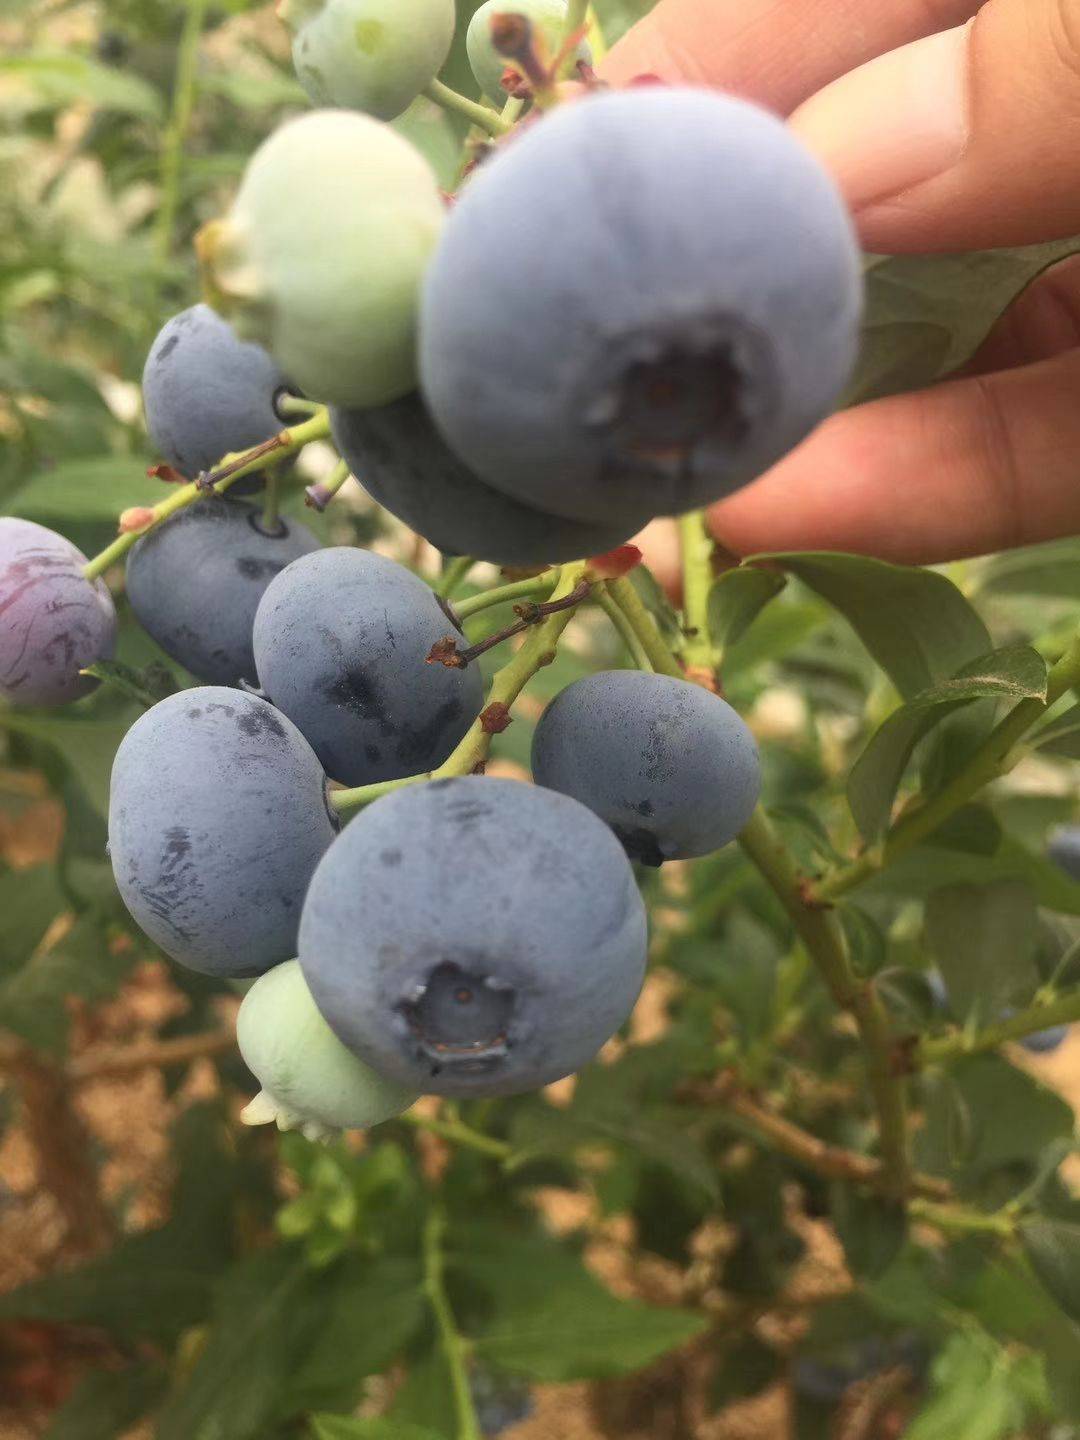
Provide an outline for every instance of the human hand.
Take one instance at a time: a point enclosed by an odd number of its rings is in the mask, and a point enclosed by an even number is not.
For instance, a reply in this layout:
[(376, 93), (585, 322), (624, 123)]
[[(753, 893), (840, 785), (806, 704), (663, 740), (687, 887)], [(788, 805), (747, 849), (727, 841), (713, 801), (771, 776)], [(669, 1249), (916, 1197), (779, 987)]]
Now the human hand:
[[(603, 64), (604, 78), (617, 85), (648, 72), (665, 81), (713, 85), (778, 110), (830, 168), (850, 202), (865, 248), (880, 253), (959, 251), (1058, 239), (1080, 231), (1080, 0), (874, 0), (663, 0), (615, 47)], [(919, 392), (875, 401), (835, 416), (759, 481), (712, 508), (709, 521), (716, 539), (736, 554), (788, 549), (831, 549), (866, 553), (905, 563), (929, 563), (1041, 541), (1080, 530), (1080, 263), (1080, 256), (1058, 265), (1029, 287), (1003, 318), (961, 377)]]

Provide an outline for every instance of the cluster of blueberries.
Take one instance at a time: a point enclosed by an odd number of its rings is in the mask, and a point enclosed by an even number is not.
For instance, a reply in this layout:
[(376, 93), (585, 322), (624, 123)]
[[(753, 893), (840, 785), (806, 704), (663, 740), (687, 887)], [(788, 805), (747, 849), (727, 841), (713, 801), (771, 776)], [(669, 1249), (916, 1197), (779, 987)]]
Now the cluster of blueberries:
[[(852, 368), (861, 302), (861, 265), (849, 217), (828, 176), (778, 121), (755, 107), (714, 93), (653, 87), (590, 95), (528, 120), (482, 160), (449, 210), (426, 159), (386, 122), (437, 82), (455, 28), (452, 0), (283, 0), (299, 78), (322, 109), (283, 125), (252, 158), (229, 216), (203, 228), (197, 243), (209, 300), (172, 317), (153, 342), (142, 381), (147, 428), (162, 460), (189, 480), (281, 431), (284, 394), (326, 404), (337, 450), (374, 499), (443, 551), (529, 570), (610, 551), (656, 515), (686, 512), (748, 483), (799, 442), (834, 406)], [(427, 780), (478, 721), (484, 702), (477, 668), (427, 663), (456, 619), (418, 575), (373, 552), (321, 545), (306, 527), (240, 497), (265, 483), (259, 475), (202, 498), (146, 532), (129, 553), (125, 589), (138, 621), (200, 684), (161, 700), (132, 725), (114, 760), (108, 840), (117, 886), (137, 924), (176, 961), (213, 976), (256, 977), (239, 1013), (239, 1045), (263, 1088), (247, 1114), (319, 1134), (400, 1114), (422, 1091), (456, 1097), (516, 1094), (577, 1071), (627, 1019), (645, 974), (647, 922), (632, 866), (705, 855), (731, 841), (750, 818), (761, 787), (757, 750), (748, 728), (721, 698), (687, 681), (634, 670), (597, 673), (560, 693), (535, 729), (532, 786), (470, 774)], [(94, 684), (82, 670), (112, 655), (117, 623), (110, 592), (70, 542), (34, 523), (0, 519), (0, 696), (19, 705), (77, 700)], [(492, 41), (495, 0), (476, 13), (466, 39), (479, 86), (496, 103), (523, 82)], [(565, 0), (521, 0), (533, 56), (558, 51)], [(342, 831), (332, 788), (417, 779), (378, 798)], [(585, 41), (567, 58), (589, 68)]]

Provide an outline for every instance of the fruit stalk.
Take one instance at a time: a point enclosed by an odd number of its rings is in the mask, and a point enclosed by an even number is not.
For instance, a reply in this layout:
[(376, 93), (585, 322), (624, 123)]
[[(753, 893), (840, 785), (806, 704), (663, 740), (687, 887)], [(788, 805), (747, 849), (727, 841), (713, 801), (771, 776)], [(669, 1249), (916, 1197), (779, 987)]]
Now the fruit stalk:
[(923, 1221), (947, 1233), (959, 1235), (988, 1234), (1007, 1239), (1013, 1238), (1016, 1233), (1016, 1221), (1012, 1216), (1000, 1212), (987, 1214), (965, 1207), (950, 1204), (944, 1205), (921, 1199), (915, 1199), (910, 1204), (909, 1210), (912, 1218)]
[(655, 672), (680, 679), (687, 678), (682, 668), (666, 645), (652, 616), (640, 598), (630, 579), (626, 575), (608, 582), (609, 593), (632, 627)]
[(433, 1206), (425, 1223), (423, 1237), (424, 1288), (434, 1317), (441, 1347), (446, 1358), (457, 1423), (457, 1440), (483, 1440), (472, 1398), (466, 1362), (467, 1344), (458, 1330), (445, 1286), (445, 1260), (443, 1245), (446, 1227), (445, 1213), (441, 1208)]
[(449, 561), (444, 570), (433, 587), (438, 595), (447, 599), (465, 578), (475, 562), (470, 556), (458, 556)]
[(164, 135), (160, 163), (160, 202), (155, 224), (155, 246), (158, 259), (163, 263), (167, 261), (171, 250), (178, 206), (181, 174), (185, 143), (191, 119), (197, 75), (198, 49), (209, 0), (187, 0), (187, 6), (178, 48), (170, 119)]
[(718, 655), (712, 641), (709, 623), (709, 597), (712, 586), (711, 560), (713, 547), (703, 512), (695, 511), (680, 517), (678, 523), (682, 554), (684, 633), (683, 655), (687, 668), (687, 677), (715, 690), (717, 686)]
[(1036, 1003), (1001, 1021), (972, 1033), (957, 1031), (943, 1036), (923, 1038), (912, 1054), (913, 1067), (945, 1063), (967, 1056), (993, 1050), (1010, 1041), (1017, 1041), (1055, 1026), (1080, 1021), (1080, 990), (1048, 1001)]
[(140, 529), (124, 533), (88, 562), (83, 573), (87, 579), (96, 579), (124, 555), (139, 539), (163, 520), (191, 505), (209, 490), (223, 494), (234, 482), (298, 451), (311, 441), (323, 438), (329, 434), (329, 419), (325, 408), (310, 419), (247, 451), (223, 458), (218, 467), (203, 477), (177, 488), (168, 498), (152, 508), (150, 522)]
[(462, 115), (495, 139), (510, 130), (511, 125), (492, 109), (461, 94), (437, 79), (428, 84), (422, 93), (428, 98), (445, 110)]
[(513, 1152), (510, 1146), (504, 1142), (483, 1134), (459, 1120), (450, 1121), (418, 1114), (412, 1111), (408, 1111), (397, 1118), (413, 1128), (431, 1133), (451, 1143), (486, 1155), (503, 1163), (509, 1162)]
[(934, 832), (988, 784), (1009, 772), (1021, 757), (1016, 749), (1023, 736), (1049, 709), (1070, 690), (1080, 686), (1080, 634), (1049, 672), (1046, 701), (1036, 698), (1023, 700), (999, 723), (961, 771), (933, 798), (897, 822), (881, 843), (868, 849), (858, 860), (834, 870), (809, 891), (816, 903), (828, 903), (873, 877)]
[(474, 615), (499, 604), (543, 594), (549, 594), (558, 581), (559, 572), (556, 567), (538, 575), (507, 584), (468, 598), (455, 604), (454, 608), (459, 620), (464, 621)]
[(610, 595), (610, 582), (604, 582), (596, 587), (594, 598), (605, 613), (620, 636), (635, 666), (643, 671), (652, 672), (653, 668), (646, 651), (636, 632), (624, 612)]
[[(340, 813), (369, 803), (394, 789), (432, 779), (469, 775), (486, 761), (494, 733), (506, 726), (509, 708), (537, 671), (553, 659), (558, 641), (576, 611), (576, 606), (549, 614), (531, 630), (526, 640), (510, 661), (496, 673), (483, 710), (446, 761), (433, 771), (377, 784), (336, 791), (330, 797), (332, 806)], [(550, 598), (553, 603), (565, 599), (580, 585), (587, 568), (587, 561), (562, 566), (559, 581)]]

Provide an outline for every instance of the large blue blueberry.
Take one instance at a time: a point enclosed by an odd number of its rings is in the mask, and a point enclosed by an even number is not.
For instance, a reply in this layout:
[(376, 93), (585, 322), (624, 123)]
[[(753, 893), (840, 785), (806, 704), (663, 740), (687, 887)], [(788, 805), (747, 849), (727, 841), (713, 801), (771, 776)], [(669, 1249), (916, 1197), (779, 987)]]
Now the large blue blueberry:
[(682, 512), (718, 498), (751, 481), (802, 440), (835, 405), (855, 360), (862, 288), (860, 260), (852, 224), (835, 186), (820, 164), (778, 119), (749, 103), (696, 89), (646, 88), (594, 96), (546, 117), (479, 169), (450, 213), (426, 276), (420, 316), (420, 381), (436, 422), (459, 454), (486, 482), (535, 507), (574, 518), (635, 526), (651, 515)]
[(541, 512), (482, 482), (452, 451), (433, 424), (422, 398), (415, 393), (382, 407), (364, 410), (332, 410), (331, 417), (335, 445), (358, 479), (375, 500), (444, 553), (466, 555), (512, 568), (550, 565), (603, 553), (626, 541), (635, 527), (612, 523), (585, 523)]
[(756, 742), (742, 719), (725, 701), (692, 682), (638, 671), (597, 672), (570, 685), (547, 707), (533, 735), (532, 766), (537, 783), (574, 797), (589, 807), (613, 828), (632, 858), (650, 864), (705, 855), (730, 842), (749, 821), (760, 791), (760, 766)]
[[(156, 336), (145, 364), (142, 381), (145, 419), (153, 446), (162, 458), (188, 479), (210, 469), (226, 454), (249, 449), (278, 433), (284, 426), (275, 409), (275, 399), (289, 384), (273, 358), (259, 345), (240, 341), (229, 324), (207, 305), (200, 303), (173, 316)], [(258, 476), (241, 478), (232, 488), (235, 493), (249, 493), (263, 483)]]
[(187, 967), (213, 975), (255, 975), (295, 955), (300, 911), (311, 874), (338, 829), (327, 801), (325, 774), (307, 742), (287, 718), (257, 696), (221, 687), (202, 687), (175, 693), (143, 714), (126, 734), (113, 763), (108, 842), (117, 887), (134, 920), (161, 949)]
[(3, 516), (0, 520), (0, 697), (14, 704), (52, 706), (76, 700), (94, 688), (96, 681), (80, 675), (81, 668), (112, 656), (116, 635), (116, 614), (109, 591), (101, 580), (88, 581), (82, 572), (87, 558), (63, 536), (28, 520)]
[(319, 548), (319, 541), (303, 524), (281, 517), (271, 530), (264, 526), (260, 510), (249, 503), (211, 496), (180, 512), (139, 540), (131, 552), (126, 571), (126, 590), (137, 618), (165, 651), (201, 680), (224, 685), (257, 681), (251, 633), (257, 607), (270, 581), (293, 560)]
[(481, 710), (483, 684), (476, 666), (456, 670), (426, 662), (432, 647), (455, 629), (429, 587), (416, 575), (387, 558), (355, 548), (333, 547), (297, 559), (270, 583), (257, 610), (253, 634), (256, 665), (261, 688), (304, 734), (332, 778), (354, 786), (433, 769), (446, 758)]
[(379, 1072), (413, 1089), (453, 1096), (501, 1095), (534, 1089), (582, 1068), (627, 1018), (643, 981), (647, 942), (645, 911), (629, 864), (614, 837), (587, 809), (565, 796), (508, 780), (462, 777), (403, 788), (377, 801), (344, 830), (317, 868), (303, 911), (300, 939), (300, 964), (322, 1014), (346, 1045)]

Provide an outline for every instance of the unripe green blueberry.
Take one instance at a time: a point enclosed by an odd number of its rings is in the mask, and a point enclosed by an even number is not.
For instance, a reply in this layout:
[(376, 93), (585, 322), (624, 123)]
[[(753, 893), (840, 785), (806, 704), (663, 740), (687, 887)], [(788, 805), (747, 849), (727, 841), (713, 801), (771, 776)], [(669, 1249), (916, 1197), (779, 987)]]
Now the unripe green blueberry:
[(281, 0), (277, 12), (293, 34), (293, 61), (300, 82), (315, 104), (355, 108), (387, 121), (398, 116), (437, 75), (446, 60), (455, 29), (455, 0)]
[(331, 403), (362, 406), (383, 404), (414, 388), (416, 315), (420, 282), (444, 220), (444, 206), (434, 173), (418, 150), (388, 126), (367, 116), (338, 110), (319, 110), (289, 122), (271, 135), (251, 158), (229, 216), (206, 224), (195, 239), (209, 301), (228, 319), (241, 338), (262, 344), (307, 397)]
[[(501, 105), (508, 96), (501, 83), (503, 73), (510, 62), (496, 51), (491, 38), (491, 21), (493, 16), (500, 13), (522, 14), (528, 18), (543, 49), (544, 59), (553, 60), (561, 46), (567, 11), (565, 0), (486, 0), (475, 12), (468, 28), (466, 39), (467, 54), (476, 80), (489, 98)], [(580, 41), (574, 53), (573, 60), (592, 64), (592, 50), (586, 41)]]
[(416, 1094), (381, 1076), (353, 1055), (334, 1034), (317, 1008), (297, 960), (286, 961), (263, 974), (247, 992), (237, 1018), (237, 1039), (243, 1059), (263, 1087), (241, 1114), (247, 1124), (275, 1122), (281, 1130), (298, 1129), (310, 1139), (321, 1139), (340, 1129), (366, 1129), (400, 1114), (416, 1101)]

